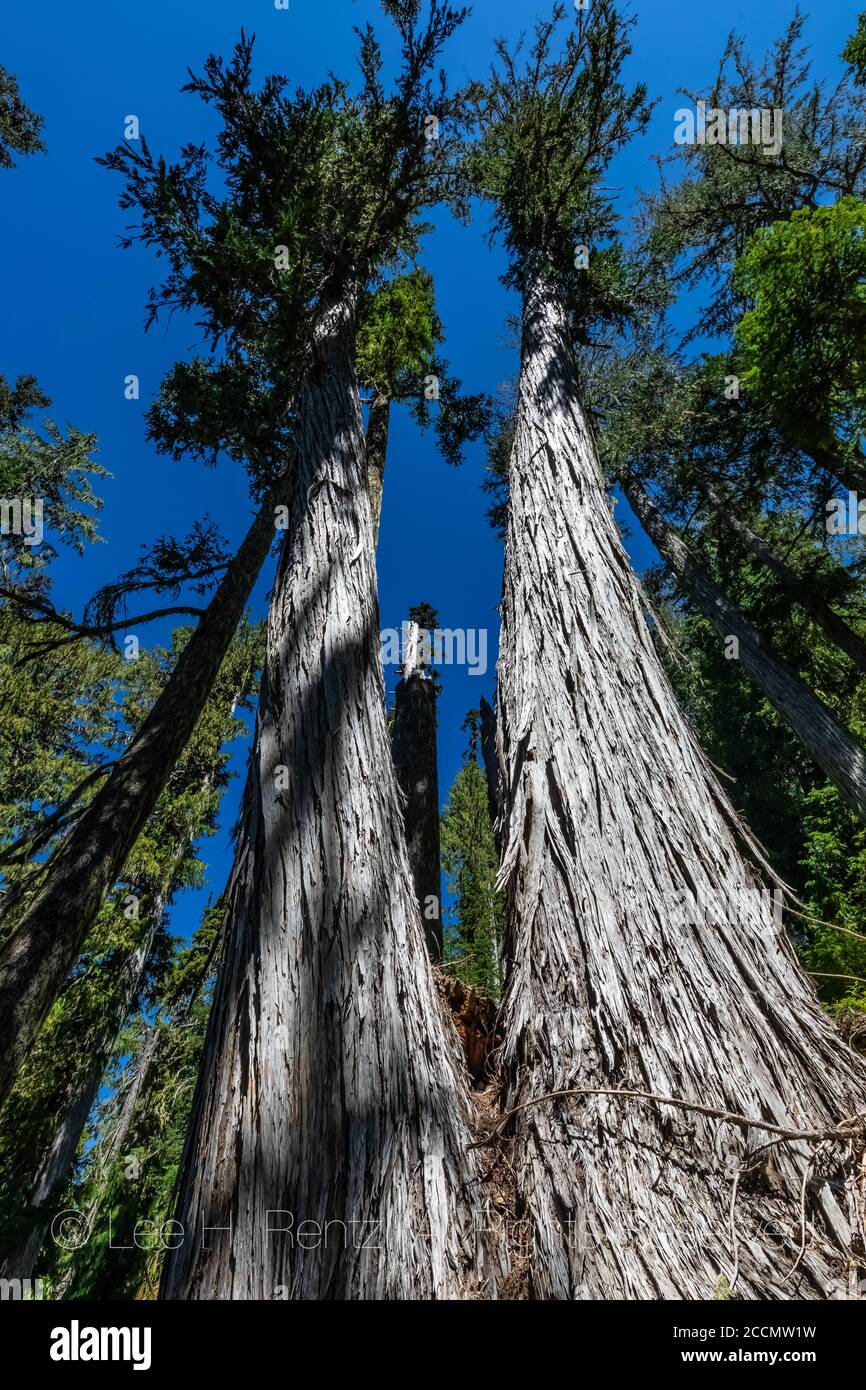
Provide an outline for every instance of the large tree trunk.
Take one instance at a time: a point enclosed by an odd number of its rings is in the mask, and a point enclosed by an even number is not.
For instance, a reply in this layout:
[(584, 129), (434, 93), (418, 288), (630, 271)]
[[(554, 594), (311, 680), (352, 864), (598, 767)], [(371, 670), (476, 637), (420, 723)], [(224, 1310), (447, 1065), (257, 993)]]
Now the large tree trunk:
[[(403, 678), (396, 687), (392, 741), (392, 751), (397, 783), (402, 795), (404, 827), (410, 868), (431, 961), (439, 962), (442, 958), (440, 819), (438, 783), (436, 686), (417, 659), (417, 643), (413, 654), (405, 664)], [(410, 624), (409, 628), (417, 633), (417, 624)]]
[(461, 1295), (474, 1285), (475, 1243), (470, 1227), (476, 1169), (472, 1153), (467, 1084), (455, 1037), (438, 1004), (409, 872), (385, 718), (372, 529), (354, 362), (353, 308), (347, 300), (323, 315), (316, 337), (317, 367), (299, 403), (299, 468), (293, 482), (290, 518), (272, 603), (258, 717), (228, 904), (223, 958), (184, 1166), (178, 1214), (187, 1238), (168, 1258), (162, 1295), (169, 1298), (424, 1299)]
[(821, 626), (827, 635), (854, 663), (860, 671), (866, 673), (866, 641), (816, 592), (813, 581), (792, 569), (784, 560), (777, 556), (769, 544), (736, 515), (729, 508), (712, 488), (703, 489), (710, 506), (734, 533), (749, 552), (773, 574), (790, 597), (816, 622)]
[[(510, 971), (504, 1004), (503, 1109), (524, 1106), (506, 1125), (528, 1246), (530, 1293), (537, 1298), (710, 1298), (733, 1273), (731, 1187), (741, 1161), (770, 1137), (689, 1110), (598, 1094), (544, 1099), (550, 1092), (579, 1088), (642, 1090), (802, 1128), (826, 1126), (866, 1104), (866, 1070), (828, 1021), (737, 846), (743, 835), (664, 677), (643, 615), (635, 579), (614, 524), (578, 393), (565, 316), (553, 292), (538, 278), (525, 292), (518, 414), (511, 469), (497, 717), (503, 781), (505, 846), (502, 877), (510, 894)], [(852, 1230), (844, 1200), (817, 1169), (807, 1193), (809, 1240), (795, 1277), (785, 1282), (799, 1245), (799, 1206), (810, 1145), (801, 1140), (765, 1149), (762, 1168), (739, 1185), (733, 1212), (739, 1252), (736, 1292), (746, 1297), (816, 1297), (848, 1287), (842, 1269)], [(681, 905), (688, 891), (708, 898), (740, 893), (726, 923), (686, 924)]]
[(232, 640), (274, 536), (275, 508), (284, 495), (284, 484), (267, 494), (260, 510), (163, 690), (135, 739), (115, 765), (108, 780), (79, 817), (50, 862), (38, 899), (19, 923), (0, 954), (0, 1105), (46, 1014), (66, 978), (106, 895), (114, 883), (195, 727)]
[(866, 751), (797, 674), (773, 652), (766, 640), (719, 588), (668, 523), (633, 476), (623, 476), (622, 487), (640, 522), (671, 568), (686, 593), (723, 639), (735, 637), (738, 643), (738, 658), (754, 682), (787, 722), (815, 762), (833, 782), (850, 808), (866, 822)]
[(391, 402), (387, 396), (376, 393), (370, 402), (366, 434), (366, 460), (367, 482), (370, 502), (374, 547), (377, 543), (380, 525), (389, 429)]

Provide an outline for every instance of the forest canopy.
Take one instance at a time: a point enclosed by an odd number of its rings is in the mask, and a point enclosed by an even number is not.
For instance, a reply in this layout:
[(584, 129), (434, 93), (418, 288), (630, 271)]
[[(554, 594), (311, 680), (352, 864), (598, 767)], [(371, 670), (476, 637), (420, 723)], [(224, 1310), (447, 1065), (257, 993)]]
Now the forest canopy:
[[(0, 172), (21, 289), (10, 290), (0, 407), (0, 1276), (12, 1295), (67, 1301), (859, 1301), (866, 1283), (866, 18), (845, 16), (829, 56), (806, 17), (773, 3), (774, 41), (699, 26), (675, 36), (683, 81), (669, 90), (647, 17), (614, 0), (504, 7), (501, 37), (450, 0), (374, 0), (311, 17), (277, 5), (260, 32), (138, 58), (151, 114), (114, 117), (98, 89), (81, 98), (99, 125), (60, 130), (48, 78), (27, 62), (0, 69)], [(28, 223), (75, 169), (91, 250), (63, 287), (30, 277)], [(25, 328), (51, 301), (70, 374)], [(382, 1230), (381, 1243), (318, 1239), (330, 1226)], [(115, 131), (113, 147), (79, 148), (90, 128)], [(76, 350), (71, 307), (96, 325)]]

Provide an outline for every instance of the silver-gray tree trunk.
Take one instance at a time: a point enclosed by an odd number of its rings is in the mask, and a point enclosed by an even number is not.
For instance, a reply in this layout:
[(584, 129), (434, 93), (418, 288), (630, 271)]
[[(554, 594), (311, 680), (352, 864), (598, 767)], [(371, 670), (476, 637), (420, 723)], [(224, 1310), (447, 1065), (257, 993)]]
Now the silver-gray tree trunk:
[(168, 1298), (425, 1299), (464, 1295), (478, 1280), (473, 1214), (476, 1177), (466, 1079), (455, 1036), (438, 1003), (409, 871), (385, 720), (372, 526), (354, 361), (353, 305), (345, 300), (323, 315), (316, 338), (317, 363), (302, 395), (289, 524), (273, 596), (257, 726), (228, 901), (227, 932), (177, 1210), (187, 1238), (169, 1258), (161, 1295)]
[[(787, 1279), (799, 1246), (800, 1194), (811, 1148), (803, 1141), (766, 1148), (760, 1168), (739, 1185), (731, 1219), (733, 1180), (744, 1158), (769, 1138), (696, 1113), (603, 1095), (536, 1101), (548, 1092), (571, 1088), (635, 1088), (803, 1128), (833, 1122), (866, 1105), (866, 1070), (828, 1021), (740, 850), (745, 837), (677, 704), (655, 654), (632, 571), (615, 526), (580, 401), (563, 310), (541, 278), (525, 293), (518, 415), (511, 467), (497, 715), (503, 787), (503, 875), (510, 897), (509, 973), (503, 1012), (503, 1108), (525, 1105), (506, 1129), (528, 1239), (530, 1295), (539, 1298), (710, 1298), (738, 1264), (737, 1295), (758, 1298), (819, 1297), (848, 1290), (846, 1262), (856, 1219), (820, 1164), (807, 1185), (807, 1243), (795, 1276)], [(727, 921), (684, 923), (683, 893), (733, 898)]]

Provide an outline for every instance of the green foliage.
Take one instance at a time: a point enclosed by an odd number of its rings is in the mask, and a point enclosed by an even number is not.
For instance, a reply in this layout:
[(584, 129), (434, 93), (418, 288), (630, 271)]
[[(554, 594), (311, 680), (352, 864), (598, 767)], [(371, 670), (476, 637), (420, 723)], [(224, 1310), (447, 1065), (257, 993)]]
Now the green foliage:
[(853, 80), (860, 86), (866, 85), (866, 11), (858, 17), (857, 30), (850, 38), (842, 54), (843, 59), (853, 70)]
[(755, 232), (733, 267), (734, 290), (753, 305), (737, 324), (735, 359), (745, 388), (798, 438), (832, 446), (838, 435), (855, 445), (866, 425), (866, 203), (847, 196), (832, 206), (796, 209), (788, 219)]
[[(359, 382), (383, 402), (408, 404), (413, 417), (422, 429), (434, 424), (440, 453), (452, 466), (462, 464), (465, 445), (485, 435), (492, 417), (492, 403), (487, 393), (463, 394), (461, 381), (451, 375), (447, 363), (436, 351), (444, 340), (444, 330), (436, 310), (432, 279), (426, 271), (416, 269), (407, 274), (396, 276), (363, 293), (359, 299), (356, 341), (356, 358)], [(432, 374), (438, 381), (438, 407), (433, 411), (425, 393), (425, 379)]]
[[(99, 161), (125, 179), (120, 206), (141, 216), (129, 236), (155, 248), (169, 264), (165, 282), (150, 293), (148, 323), (167, 308), (193, 311), (219, 359), (181, 364), (169, 375), (149, 419), (150, 435), (160, 449), (176, 456), (186, 451), (212, 461), (221, 450), (245, 462), (257, 487), (286, 464), (281, 431), (289, 428), (292, 404), (308, 362), (313, 319), (330, 297), (351, 294), (416, 257), (426, 209), (445, 200), (462, 216), (466, 204), (454, 174), (462, 117), (461, 101), (431, 80), (434, 64), (465, 15), (440, 0), (431, 0), (422, 21), (417, 3), (393, 3), (384, 7), (397, 29), (402, 57), (391, 92), (384, 89), (382, 49), (370, 25), (359, 31), (361, 81), (356, 93), (334, 75), (312, 91), (289, 94), (285, 77), (269, 76), (256, 88), (252, 75), (253, 41), (242, 34), (228, 63), (213, 54), (185, 88), (214, 109), (221, 125), (214, 150), (187, 144), (173, 164), (153, 155), (144, 137), (138, 149), (125, 142)], [(425, 122), (433, 115), (442, 123), (439, 140), (427, 141)]]
[(204, 1042), (212, 993), (219, 962), (219, 935), (224, 911), (221, 901), (207, 908), (189, 946), (177, 949), (163, 986), (161, 1008), (151, 1020), (141, 1015), (133, 1019), (116, 1049), (115, 1064), (109, 1076), (111, 1092), (94, 1115), (88, 1137), (91, 1146), (62, 1202), (88, 1212), (92, 1236), (81, 1250), (58, 1258), (55, 1274), (69, 1283), (66, 1298), (155, 1298), (166, 1247), (170, 1238), (174, 1195)]
[[(806, 48), (802, 41), (805, 18), (797, 12), (783, 35), (759, 63), (750, 57), (740, 36), (730, 35), (714, 80), (706, 89), (683, 92), (692, 103), (703, 97), (708, 107), (776, 109), (783, 111), (783, 142), (778, 154), (752, 143), (683, 145), (662, 162), (662, 192), (645, 199), (644, 241), (659, 265), (667, 265), (679, 283), (713, 290), (711, 300), (687, 337), (731, 332), (744, 307), (731, 281), (731, 268), (754, 232), (788, 218), (797, 208), (813, 208), (843, 197), (866, 197), (866, 168), (861, 157), (866, 128), (866, 92), (845, 77), (828, 92), (812, 80)], [(683, 176), (676, 182), (667, 176), (674, 165)]]
[(435, 347), (442, 339), (442, 327), (435, 310), (432, 278), (422, 270), (389, 279), (374, 292), (364, 292), (359, 303), (356, 342), (356, 358), (359, 383), (392, 402), (420, 394), (423, 376), (430, 370)]
[(489, 812), (486, 780), (477, 758), (479, 712), (471, 711), (464, 726), (469, 727), (471, 740), (466, 760), (452, 786), (441, 819), (441, 843), (442, 863), (449, 889), (456, 897), (456, 906), (445, 926), (445, 960), (454, 962), (454, 971), (462, 981), (495, 1001), (499, 998), (501, 982), (499, 954), (505, 930), (505, 896), (496, 889), (498, 859)]
[[(811, 923), (802, 953), (807, 969), (820, 973), (818, 981), (822, 996), (837, 1015), (851, 1009), (866, 1011), (866, 937), (862, 931), (866, 918), (866, 830), (841, 803), (836, 788), (822, 787), (811, 791), (804, 800), (803, 817), (806, 836), (802, 864), (811, 914), (825, 922), (840, 925), (860, 934), (860, 939)], [(860, 979), (845, 979), (846, 974)]]
[[(96, 446), (96, 436), (70, 428), (64, 433), (49, 419), (38, 429), (26, 419), (32, 409), (50, 404), (31, 377), (20, 377), (13, 389), (0, 377), (0, 498), (43, 499), (45, 532), (82, 554), (86, 543), (98, 540), (94, 514), (103, 504), (92, 488), (91, 479), (110, 476), (91, 456)], [(56, 551), (48, 541), (30, 548), (21, 537), (11, 533), (0, 536), (0, 562), (32, 572), (44, 567)]]
[(18, 83), (14, 76), (0, 65), (0, 168), (14, 168), (13, 152), (25, 155), (45, 150), (40, 135), (44, 120), (29, 108), (21, 98)]
[(0, 374), (0, 437), (18, 431), (29, 413), (33, 408), (47, 408), (50, 404), (50, 400), (39, 388), (35, 377), (28, 375), (20, 375), (13, 386)]
[[(85, 1100), (82, 1122), (108, 1064), (115, 1039), (127, 1016), (173, 998), (180, 986), (164, 915), (177, 894), (204, 881), (204, 866), (198, 856), (198, 841), (214, 832), (222, 796), (229, 780), (227, 743), (246, 731), (237, 711), (250, 708), (263, 655), (263, 625), (240, 627), (194, 733), (135, 845), (114, 893), (106, 900), (64, 990), (54, 1004), (4, 1108), (0, 1148), (0, 1244), (8, 1252), (40, 1217), (27, 1204), (61, 1117), (80, 1094)], [(19, 669), (17, 689), (11, 664), (0, 661), (0, 678), (11, 686), (9, 736), (22, 766), (7, 769), (6, 722), (2, 742), (0, 826), (9, 836), (64, 799), (70, 782), (79, 783), (97, 739), (108, 753), (118, 750), (140, 726), (167, 681), (191, 630), (174, 633), (171, 648), (146, 651), (131, 665), (82, 643)], [(38, 886), (38, 868), (24, 854), (22, 870), (4, 869), (13, 888), (29, 870), (28, 893)], [(0, 609), (0, 624), (24, 626), (5, 609)], [(127, 1041), (120, 1041), (121, 1056), (128, 1050)]]
[[(608, 162), (633, 134), (646, 128), (651, 110), (643, 83), (628, 91), (619, 78), (622, 66), (630, 51), (630, 31), (635, 21), (621, 17), (610, 0), (592, 0), (587, 10), (570, 15), (563, 4), (554, 5), (551, 18), (536, 24), (534, 40), (521, 66), (522, 42), (512, 53), (502, 39), (496, 42), (497, 61), (486, 83), (473, 83), (468, 92), (479, 136), (466, 155), (466, 172), (475, 194), (494, 203), (493, 231), (501, 234), (512, 262), (505, 281), (522, 287), (528, 273), (543, 272), (559, 289), (581, 323), (622, 313), (629, 298), (629, 278), (617, 249), (605, 251), (601, 245), (613, 235), (616, 221), (610, 200), (598, 187)], [(592, 248), (588, 272), (575, 266), (576, 251), (582, 245)]]
[[(33, 628), (7, 606), (0, 606), (0, 706), (4, 711), (0, 727), (0, 863), (5, 889), (2, 904), (8, 911), (11, 892), (22, 890), (33, 854), (51, 847), (62, 824), (46, 826), (46, 818), (66, 803), (83, 781), (103, 763), (106, 748), (117, 741), (120, 720), (114, 700), (122, 671), (118, 659), (82, 643), (65, 651), (62, 659), (53, 657), (37, 662), (26, 661), (33, 638)], [(40, 636), (48, 636), (53, 629), (40, 626)], [(9, 922), (4, 916), (1, 929), (8, 930)]]

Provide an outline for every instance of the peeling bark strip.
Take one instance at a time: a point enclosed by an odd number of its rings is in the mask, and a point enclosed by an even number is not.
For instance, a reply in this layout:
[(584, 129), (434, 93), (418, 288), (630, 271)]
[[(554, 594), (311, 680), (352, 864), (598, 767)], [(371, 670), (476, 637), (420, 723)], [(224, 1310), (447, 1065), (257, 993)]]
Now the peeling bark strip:
[(842, 797), (860, 819), (866, 821), (866, 750), (834, 716), (828, 708), (786, 663), (776, 656), (760, 632), (745, 617), (716, 584), (686, 546), (632, 475), (622, 479), (622, 487), (639, 520), (696, 606), (707, 617), (721, 637), (736, 636), (739, 643), (739, 660), (754, 682), (790, 726), (812, 758), (837, 787)]
[(766, 541), (755, 533), (729, 509), (712, 488), (706, 487), (705, 494), (709, 504), (735, 534), (747, 550), (773, 573), (782, 587), (807, 614), (822, 627), (831, 641), (844, 651), (860, 670), (866, 674), (866, 641), (817, 593), (811, 580), (799, 574), (778, 557)]
[(456, 1038), (436, 998), (407, 860), (385, 717), (371, 520), (354, 362), (353, 304), (340, 301), (323, 317), (316, 338), (317, 366), (300, 400), (299, 467), (293, 481), (290, 518), (271, 607), (266, 664), (228, 905), (224, 953), (185, 1161), (178, 1214), (187, 1237), (168, 1260), (162, 1294), (168, 1298), (420, 1299), (459, 1296), (472, 1286), (475, 1249), (472, 1225), (476, 1172), (469, 1121), (468, 1088)]
[(226, 571), (206, 611), (181, 655), (169, 680), (132, 744), (117, 761), (107, 782), (87, 806), (51, 859), (39, 898), (22, 919), (0, 953), (0, 1100), (2, 1104), (47, 1012), (65, 980), (106, 895), (116, 881), (137, 838), (195, 728), (273, 540), (276, 505), (284, 493), (277, 487), (266, 497), (239, 550)]
[[(780, 928), (758, 893), (742, 895), (743, 913), (726, 927), (687, 927), (672, 906), (684, 891), (709, 894), (756, 886), (731, 829), (734, 819), (661, 670), (641, 608), (635, 580), (614, 524), (578, 395), (564, 312), (542, 279), (525, 292), (519, 405), (511, 469), (497, 719), (503, 786), (504, 880), (510, 893), (510, 970), (504, 1004), (503, 1111), (568, 1088), (629, 1088), (766, 1118), (782, 1127), (823, 1130), (866, 1105), (866, 1066), (849, 1051), (821, 1009)], [(529, 1239), (531, 1291), (536, 1298), (712, 1298), (719, 1274), (733, 1275), (730, 1211), (733, 1181), (743, 1159), (767, 1140), (709, 1116), (591, 1095), (545, 1100), (512, 1116), (507, 1132)], [(811, 1156), (808, 1144), (793, 1142), (766, 1151), (763, 1170), (738, 1187), (733, 1218), (739, 1244), (738, 1293), (751, 1298), (819, 1297), (847, 1290), (844, 1258), (858, 1220), (820, 1166), (806, 1191), (809, 1241), (795, 1278), (785, 1281), (800, 1244), (800, 1192)], [(829, 1176), (839, 1178), (838, 1145)]]

